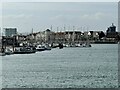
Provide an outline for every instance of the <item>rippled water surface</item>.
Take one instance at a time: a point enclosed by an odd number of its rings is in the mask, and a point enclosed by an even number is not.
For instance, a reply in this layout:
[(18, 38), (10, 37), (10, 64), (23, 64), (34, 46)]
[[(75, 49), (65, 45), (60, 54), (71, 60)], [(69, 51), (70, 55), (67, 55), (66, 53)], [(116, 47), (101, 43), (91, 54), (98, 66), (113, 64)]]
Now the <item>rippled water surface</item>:
[(91, 88), (118, 87), (118, 75), (117, 77), (118, 71), (118, 48), (117, 44), (93, 44), (91, 48), (73, 48), (53, 49), (49, 51), (38, 52), (34, 54), (16, 55), (4, 56), (2, 59), (2, 64), (3, 68), (2, 73), (2, 87), (7, 88)]

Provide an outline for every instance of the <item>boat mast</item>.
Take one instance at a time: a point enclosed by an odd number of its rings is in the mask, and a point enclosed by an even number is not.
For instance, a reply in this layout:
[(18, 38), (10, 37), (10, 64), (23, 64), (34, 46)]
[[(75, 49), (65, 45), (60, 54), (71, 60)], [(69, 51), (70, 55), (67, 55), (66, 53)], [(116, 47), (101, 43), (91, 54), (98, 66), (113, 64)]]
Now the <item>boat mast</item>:
[(73, 28), (73, 35), (72, 42), (75, 43), (75, 39), (74, 41), (75, 37), (75, 29), (74, 31), (75, 27), (74, 25)]
[[(64, 36), (66, 32), (66, 28), (64, 23)], [(64, 38), (64, 41), (63, 41), (65, 45), (65, 36)]]
[(33, 29), (32, 27), (32, 32), (31, 32), (33, 35)]
[(50, 28), (51, 30), (52, 32), (52, 24)]
[(87, 33), (88, 31), (87, 36), (87, 43), (89, 43), (89, 38), (90, 34), (88, 26), (87, 29)]
[(57, 30), (56, 35), (57, 39), (56, 43), (58, 43), (58, 35), (59, 27), (57, 27)]

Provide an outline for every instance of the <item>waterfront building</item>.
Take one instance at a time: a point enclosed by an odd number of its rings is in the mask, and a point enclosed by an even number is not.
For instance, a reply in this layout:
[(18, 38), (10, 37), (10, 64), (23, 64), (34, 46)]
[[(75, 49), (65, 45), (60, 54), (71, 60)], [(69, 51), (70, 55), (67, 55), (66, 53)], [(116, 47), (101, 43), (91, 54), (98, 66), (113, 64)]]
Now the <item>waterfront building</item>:
[(17, 41), (16, 36), (10, 37), (2, 36), (2, 44), (4, 47), (9, 46), (18, 46), (18, 39)]
[(64, 43), (65, 41), (65, 32), (56, 32), (55, 35), (55, 42), (60, 43)]
[(44, 32), (37, 32), (36, 35), (36, 37), (35, 37), (38, 44), (42, 44), (43, 41), (44, 43), (45, 37)]
[(26, 37), (28, 36), (21, 34), (17, 35), (15, 35), (16, 39), (19, 44), (22, 43), (26, 43), (26, 39), (27, 41)]
[[(101, 38), (105, 37), (105, 36), (104, 32), (101, 30), (102, 31), (97, 30), (99, 31), (95, 30), (97, 31), (91, 31), (93, 30), (89, 31), (91, 33), (90, 38), (91, 40), (95, 40), (95, 41), (100, 39)], [(104, 35), (100, 35), (101, 33), (104, 34)]]
[(98, 34), (102, 31), (91, 31), (93, 30), (89, 31), (91, 35), (91, 37), (96, 38), (100, 35)]
[(65, 34), (65, 39), (67, 43), (72, 43), (73, 37), (73, 31), (66, 31)]
[(5, 32), (5, 36), (11, 36), (9, 37), (16, 35), (17, 33), (17, 28), (4, 28)]
[(66, 42), (70, 43), (79, 42), (81, 39), (82, 32), (80, 31), (66, 31), (65, 34), (65, 38)]
[(113, 22), (112, 25), (109, 27), (108, 28), (106, 31), (106, 36), (107, 38), (111, 38), (111, 39), (115, 38), (117, 34), (116, 30), (116, 26), (114, 26)]
[(45, 43), (53, 43), (55, 40), (55, 33), (49, 29), (48, 29), (43, 32), (44, 34), (44, 39)]
[(73, 36), (73, 41), (77, 42), (81, 41), (81, 36), (82, 32), (80, 31), (74, 31)]
[(27, 35), (26, 39), (27, 43), (32, 43), (30, 44), (36, 43), (36, 33), (29, 33), (31, 34)]
[(108, 26), (107, 32), (116, 32), (116, 26), (114, 26), (113, 22), (112, 24), (109, 28)]

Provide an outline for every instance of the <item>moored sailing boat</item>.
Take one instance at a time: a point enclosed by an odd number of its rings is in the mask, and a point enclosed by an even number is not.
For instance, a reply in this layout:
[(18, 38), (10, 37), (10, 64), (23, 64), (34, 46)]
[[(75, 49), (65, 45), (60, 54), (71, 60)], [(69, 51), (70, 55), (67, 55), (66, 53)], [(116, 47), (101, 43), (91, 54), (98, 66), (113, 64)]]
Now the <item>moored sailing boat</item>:
[(16, 48), (14, 52), (12, 53), (17, 54), (28, 54), (35, 53), (37, 51), (32, 49), (34, 48), (28, 47), (19, 47), (21, 48)]

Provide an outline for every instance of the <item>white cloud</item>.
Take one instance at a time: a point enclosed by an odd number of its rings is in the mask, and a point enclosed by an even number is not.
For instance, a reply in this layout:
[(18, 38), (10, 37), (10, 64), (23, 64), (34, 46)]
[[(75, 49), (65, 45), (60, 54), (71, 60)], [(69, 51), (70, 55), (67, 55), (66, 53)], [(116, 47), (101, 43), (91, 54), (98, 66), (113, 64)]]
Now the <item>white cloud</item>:
[(97, 13), (91, 14), (85, 14), (81, 17), (80, 15), (80, 18), (84, 19), (93, 20), (101, 20), (108, 16), (110, 16), (104, 13), (98, 12)]
[(24, 19), (27, 18), (25, 19), (30, 18), (33, 16), (31, 15), (19, 14), (17, 15), (7, 15), (3, 16), (3, 20), (6, 19), (22, 19), (22, 18)]
[(68, 18), (64, 15), (59, 15), (49, 18), (52, 20), (58, 20), (63, 21), (67, 19)]
[(59, 23), (65, 23), (73, 21), (72, 20), (71, 16), (67, 15), (57, 15), (52, 17), (49, 19), (53, 22), (58, 22), (59, 20)]
[(107, 16), (106, 15), (106, 14), (99, 12), (94, 15), (96, 19), (101, 19)]

